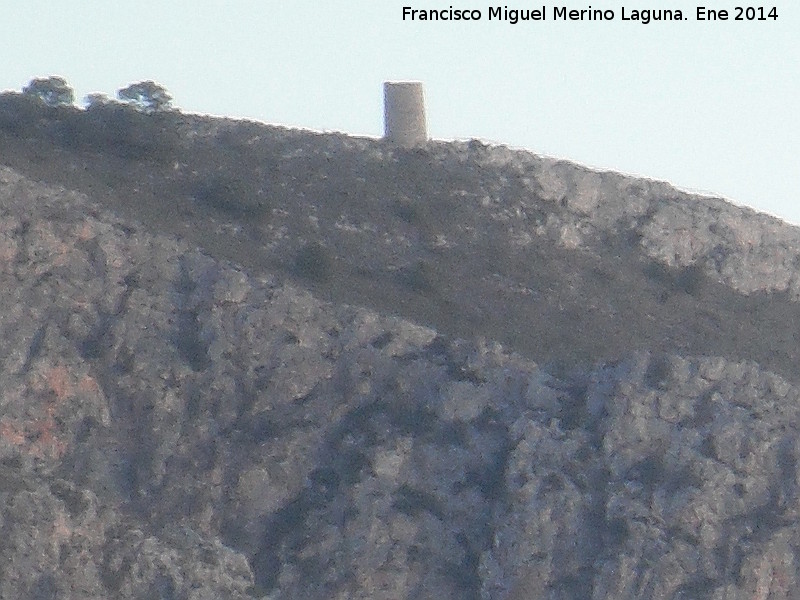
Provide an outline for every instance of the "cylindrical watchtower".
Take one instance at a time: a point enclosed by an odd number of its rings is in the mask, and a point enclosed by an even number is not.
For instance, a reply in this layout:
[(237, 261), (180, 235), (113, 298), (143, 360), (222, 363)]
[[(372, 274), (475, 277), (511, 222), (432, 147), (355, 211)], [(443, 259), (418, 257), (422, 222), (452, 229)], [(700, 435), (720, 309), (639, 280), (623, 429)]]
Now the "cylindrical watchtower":
[(428, 140), (427, 132), (422, 82), (384, 82), (384, 97), (385, 139), (401, 146), (413, 146), (423, 144)]

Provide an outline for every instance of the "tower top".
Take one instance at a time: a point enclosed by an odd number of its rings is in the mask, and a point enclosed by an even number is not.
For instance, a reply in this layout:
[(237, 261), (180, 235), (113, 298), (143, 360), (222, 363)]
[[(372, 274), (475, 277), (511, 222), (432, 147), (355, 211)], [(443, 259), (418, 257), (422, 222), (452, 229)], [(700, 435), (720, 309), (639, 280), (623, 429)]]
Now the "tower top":
[(384, 107), (385, 139), (400, 146), (411, 147), (424, 144), (428, 140), (424, 101), (424, 95), (422, 83), (418, 81), (386, 81), (384, 85)]

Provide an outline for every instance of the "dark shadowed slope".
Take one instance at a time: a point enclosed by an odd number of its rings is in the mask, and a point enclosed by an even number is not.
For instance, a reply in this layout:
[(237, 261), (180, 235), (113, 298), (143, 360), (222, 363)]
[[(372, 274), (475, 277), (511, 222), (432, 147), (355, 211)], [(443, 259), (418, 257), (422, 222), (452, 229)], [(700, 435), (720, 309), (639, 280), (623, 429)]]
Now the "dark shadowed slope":
[[(591, 171), (578, 166), (479, 143), (433, 143), (421, 150), (395, 150), (380, 141), (281, 129), (254, 124), (179, 115), (130, 115), (131, 124), (110, 141), (101, 135), (109, 126), (100, 116), (68, 114), (50, 124), (23, 135), (1, 137), (6, 162), (33, 177), (75, 189), (156, 230), (178, 235), (215, 256), (237, 262), (253, 273), (280, 272), (328, 301), (353, 303), (415, 320), (454, 336), (493, 338), (536, 360), (560, 368), (619, 358), (635, 348), (722, 355), (738, 360), (752, 360), (793, 380), (797, 361), (798, 283), (795, 274), (800, 248), (798, 232), (774, 219), (717, 200), (682, 193), (663, 183)], [(64, 120), (80, 133), (63, 141)]]

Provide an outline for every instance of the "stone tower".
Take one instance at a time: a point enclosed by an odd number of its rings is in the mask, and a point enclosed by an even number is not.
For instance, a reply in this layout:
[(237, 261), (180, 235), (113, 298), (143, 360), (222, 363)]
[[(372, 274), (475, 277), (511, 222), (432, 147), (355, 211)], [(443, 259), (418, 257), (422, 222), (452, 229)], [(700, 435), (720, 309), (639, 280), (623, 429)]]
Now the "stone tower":
[(422, 83), (414, 81), (405, 82), (384, 82), (384, 101), (385, 139), (400, 146), (409, 147), (423, 144), (428, 140)]

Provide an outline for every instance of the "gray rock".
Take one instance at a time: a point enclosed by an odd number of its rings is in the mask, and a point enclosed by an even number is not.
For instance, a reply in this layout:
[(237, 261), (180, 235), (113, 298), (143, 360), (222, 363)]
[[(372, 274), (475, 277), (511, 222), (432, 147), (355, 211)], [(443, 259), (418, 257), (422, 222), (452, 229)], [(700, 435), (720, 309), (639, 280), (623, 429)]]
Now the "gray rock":
[[(34, 181), (5, 166), (0, 174), (0, 598), (290, 598), (673, 599), (790, 598), (797, 588), (796, 527), (800, 505), (798, 383), (790, 316), (795, 315), (797, 231), (771, 218), (714, 199), (686, 195), (668, 186), (473, 142), (438, 144), (403, 154), (367, 139), (271, 132), (272, 140), (288, 175), (274, 174), (274, 189), (287, 189), (293, 207), (276, 190), (271, 220), (252, 226), (253, 235), (268, 236), (256, 253), (275, 267), (225, 260), (242, 224), (198, 216), (197, 227), (208, 235), (205, 252), (147, 220), (124, 217), (79, 193)], [(296, 252), (316, 240), (330, 273), (299, 269)], [(308, 169), (305, 160), (335, 161), (356, 161), (331, 171)], [(215, 138), (232, 125), (210, 123), (191, 139)], [(343, 197), (374, 199), (377, 207), (361, 213)], [(385, 170), (419, 176), (416, 192), (407, 179), (384, 177)], [(391, 228), (381, 215), (395, 211)]]

